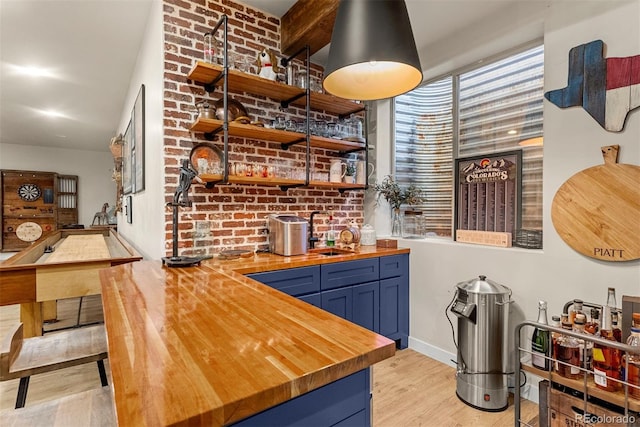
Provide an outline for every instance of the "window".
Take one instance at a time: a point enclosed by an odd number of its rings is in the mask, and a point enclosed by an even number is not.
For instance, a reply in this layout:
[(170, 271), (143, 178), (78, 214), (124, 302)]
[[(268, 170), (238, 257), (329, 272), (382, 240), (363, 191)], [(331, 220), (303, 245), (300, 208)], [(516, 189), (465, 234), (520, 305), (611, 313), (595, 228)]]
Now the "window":
[(542, 231), (542, 162), (543, 52), (543, 46), (537, 46), (473, 69), (461, 71), (427, 83), (408, 93), (395, 98), (395, 178), (401, 184), (416, 183), (426, 192), (427, 200), (420, 208), (424, 213), (428, 231), (443, 236), (452, 236), (454, 204), (454, 158), (492, 154), (522, 149), (522, 200), (520, 229)]

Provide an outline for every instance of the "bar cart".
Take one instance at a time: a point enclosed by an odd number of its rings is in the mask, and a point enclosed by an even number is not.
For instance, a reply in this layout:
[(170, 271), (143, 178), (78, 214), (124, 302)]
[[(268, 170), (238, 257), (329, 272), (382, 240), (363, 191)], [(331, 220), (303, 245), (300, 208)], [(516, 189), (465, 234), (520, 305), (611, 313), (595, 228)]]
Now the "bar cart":
[[(522, 371), (531, 373), (546, 380), (540, 382), (539, 407), (539, 426), (560, 426), (615, 426), (640, 427), (640, 399), (630, 396), (632, 384), (628, 382), (626, 376), (619, 381), (622, 389), (612, 392), (603, 390), (595, 386), (592, 370), (580, 367), (580, 379), (571, 379), (560, 375), (554, 371), (554, 365), (559, 364), (570, 365), (549, 355), (544, 357), (550, 361), (548, 370), (543, 370), (521, 362), (521, 353), (531, 353), (530, 349), (523, 347), (521, 343), (521, 329), (525, 326), (536, 327), (567, 336), (617, 349), (629, 354), (640, 354), (640, 349), (624, 344), (577, 332), (539, 323), (534, 321), (524, 321), (515, 328), (514, 344), (516, 357), (514, 361), (516, 365), (514, 371), (517, 384)], [(516, 386), (514, 393), (514, 423), (516, 427), (530, 425), (521, 419), (520, 396), (520, 387)], [(629, 357), (624, 361), (625, 372), (629, 372)], [(584, 306), (602, 307), (594, 304), (585, 303)], [(583, 358), (587, 359), (585, 344)]]

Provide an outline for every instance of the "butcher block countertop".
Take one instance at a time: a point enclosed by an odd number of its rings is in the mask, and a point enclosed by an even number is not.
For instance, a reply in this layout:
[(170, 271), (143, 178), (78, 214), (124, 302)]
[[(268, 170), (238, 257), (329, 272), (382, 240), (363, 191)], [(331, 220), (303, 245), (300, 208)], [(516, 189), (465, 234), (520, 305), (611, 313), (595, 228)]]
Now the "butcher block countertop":
[(348, 254), (329, 256), (315, 254), (287, 257), (270, 254), (257, 254), (247, 258), (204, 261), (200, 267), (166, 268), (158, 261), (140, 261), (101, 270), (102, 295), (117, 416), (119, 426), (214, 425), (230, 424), (359, 371), (394, 355), (395, 343), (391, 340), (246, 277), (243, 274), (407, 253), (409, 249), (378, 249), (372, 247)]

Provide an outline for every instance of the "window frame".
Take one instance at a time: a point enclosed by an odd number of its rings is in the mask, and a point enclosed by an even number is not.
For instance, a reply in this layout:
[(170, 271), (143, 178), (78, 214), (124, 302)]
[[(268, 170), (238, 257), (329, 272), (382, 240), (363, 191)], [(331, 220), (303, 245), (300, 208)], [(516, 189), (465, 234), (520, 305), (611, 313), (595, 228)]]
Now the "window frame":
[[(540, 37), (474, 61), (469, 64), (432, 76), (424, 80), (418, 87), (422, 87), (448, 77), (452, 79), (452, 95), (451, 116), (452, 120), (451, 175), (451, 196), (449, 232), (449, 236), (438, 236), (455, 242), (456, 224), (456, 213), (459, 209), (456, 205), (456, 186), (455, 167), (457, 160), (466, 157), (460, 155), (459, 141), (460, 137), (460, 75), (480, 68), (490, 63), (497, 62), (526, 51), (540, 46), (544, 48), (544, 39)], [(396, 100), (394, 97), (390, 106), (390, 129), (392, 138), (391, 161), (390, 168), (393, 176), (397, 176), (397, 166), (396, 143), (397, 132), (396, 107)], [(481, 154), (492, 155), (514, 151), (514, 147), (501, 150), (488, 151)], [(522, 213), (523, 209), (522, 192), (520, 187), (518, 212)], [(544, 201), (541, 194), (540, 206), (544, 207)], [(541, 231), (544, 225), (544, 214), (541, 220)], [(511, 240), (515, 242), (517, 236), (513, 235)], [(543, 71), (544, 69), (544, 51), (543, 53)], [(544, 185), (544, 176), (540, 182)], [(542, 132), (544, 135), (544, 123)], [(518, 150), (524, 152), (523, 148)]]

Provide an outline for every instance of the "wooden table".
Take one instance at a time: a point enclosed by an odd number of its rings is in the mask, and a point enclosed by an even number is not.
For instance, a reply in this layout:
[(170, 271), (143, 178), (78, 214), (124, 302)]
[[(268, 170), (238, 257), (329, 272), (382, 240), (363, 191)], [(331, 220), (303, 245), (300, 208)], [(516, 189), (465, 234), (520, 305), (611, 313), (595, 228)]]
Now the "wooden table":
[[(306, 407), (288, 412), (288, 406), (308, 397), (316, 405), (328, 405), (327, 401), (344, 390), (343, 381), (366, 375), (363, 404), (369, 405), (369, 366), (395, 354), (395, 343), (382, 336), (246, 277), (230, 268), (205, 263), (199, 267), (169, 269), (154, 261), (143, 261), (101, 270), (102, 296), (117, 417), (120, 426), (215, 425), (233, 424), (258, 413), (263, 417), (256, 425), (281, 425), (284, 418), (290, 423), (294, 413), (305, 413)], [(323, 414), (333, 414), (334, 408), (321, 407)], [(361, 416), (369, 420), (368, 412)], [(340, 400), (342, 406), (348, 400)]]
[[(56, 319), (56, 300), (101, 293), (98, 271), (103, 268), (135, 261), (142, 259), (141, 255), (114, 231), (106, 229), (100, 230), (83, 230), (60, 230), (49, 233), (33, 245), (0, 263), (0, 305), (21, 304), (20, 314), (24, 327), (25, 338), (42, 335), (42, 320)], [(53, 253), (44, 253), (47, 246), (54, 247)]]

